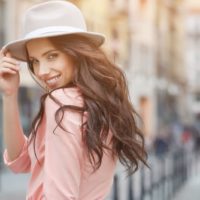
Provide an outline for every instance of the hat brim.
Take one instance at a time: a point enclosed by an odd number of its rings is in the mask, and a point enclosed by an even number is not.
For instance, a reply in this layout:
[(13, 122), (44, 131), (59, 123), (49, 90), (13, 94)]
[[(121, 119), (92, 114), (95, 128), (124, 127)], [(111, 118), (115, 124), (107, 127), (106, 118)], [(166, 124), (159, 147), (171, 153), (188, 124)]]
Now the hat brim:
[(16, 40), (5, 45), (3, 48), (5, 51), (9, 51), (13, 57), (17, 59), (22, 61), (27, 62), (27, 59), (26, 50), (25, 46), (27, 42), (36, 39), (45, 38), (69, 35), (78, 35), (83, 36), (87, 38), (93, 42), (96, 46), (100, 46), (104, 43), (105, 39), (105, 36), (102, 34), (97, 33), (93, 32), (81, 32), (71, 33), (61, 32), (57, 32), (55, 33), (51, 33), (43, 35), (33, 37), (25, 39)]

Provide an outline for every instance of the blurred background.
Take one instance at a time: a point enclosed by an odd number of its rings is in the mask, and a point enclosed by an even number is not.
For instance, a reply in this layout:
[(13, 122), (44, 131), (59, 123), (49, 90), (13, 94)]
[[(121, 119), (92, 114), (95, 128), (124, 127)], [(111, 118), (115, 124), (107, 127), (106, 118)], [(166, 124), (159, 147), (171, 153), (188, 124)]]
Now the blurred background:
[[(141, 167), (139, 171), (132, 176), (127, 178), (123, 168), (119, 165), (117, 169), (112, 190), (107, 200), (145, 200), (149, 199), (162, 200), (183, 200), (188, 199), (195, 200), (200, 198), (200, 126), (200, 0), (70, 0), (81, 9), (86, 19), (88, 30), (104, 33), (107, 39), (103, 47), (109, 55), (110, 59), (115, 61), (124, 71), (127, 77), (131, 98), (136, 110), (141, 116), (143, 121), (140, 125), (145, 134), (146, 145), (149, 155), (148, 161), (151, 169)], [(24, 11), (31, 6), (45, 0), (0, 0), (0, 48), (6, 43), (20, 37), (22, 33), (21, 27)], [(28, 134), (31, 121), (38, 109), (38, 101), (41, 91), (31, 78), (26, 68), (22, 66), (21, 71), (21, 85), (19, 99), (23, 126), (26, 134)], [(1, 156), (0, 179), (0, 200), (24, 200), (29, 175), (15, 175), (5, 168)], [(0, 134), (0, 153), (3, 154), (2, 134)], [(0, 129), (2, 133), (2, 120), (0, 115)], [(2, 106), (0, 106), (0, 112), (2, 112)]]

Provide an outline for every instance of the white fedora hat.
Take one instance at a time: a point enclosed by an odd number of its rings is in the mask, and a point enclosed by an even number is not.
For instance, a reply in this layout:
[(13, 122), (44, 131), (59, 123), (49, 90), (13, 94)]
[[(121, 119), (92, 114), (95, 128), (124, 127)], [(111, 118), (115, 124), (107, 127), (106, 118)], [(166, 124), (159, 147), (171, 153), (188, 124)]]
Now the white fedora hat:
[(25, 46), (27, 42), (34, 39), (50, 37), (57, 36), (69, 35), (73, 34), (85, 36), (86, 37), (93, 41), (93, 43), (99, 46), (103, 43), (105, 39), (104, 35), (98, 33), (92, 32), (87, 31), (86, 23), (82, 14), (80, 10), (73, 4), (69, 2), (63, 1), (49, 1), (42, 3), (36, 5), (28, 9), (25, 15), (23, 26), (24, 33), (22, 38), (18, 40), (13, 41), (7, 44), (3, 47), (5, 50), (9, 50), (12, 56), (22, 61), (26, 61), (26, 50)]

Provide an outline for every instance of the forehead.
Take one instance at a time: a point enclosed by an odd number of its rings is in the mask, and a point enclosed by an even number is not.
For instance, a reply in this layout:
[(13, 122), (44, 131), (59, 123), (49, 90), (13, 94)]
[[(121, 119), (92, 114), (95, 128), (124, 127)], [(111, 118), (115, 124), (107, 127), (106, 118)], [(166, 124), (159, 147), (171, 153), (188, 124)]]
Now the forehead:
[(29, 41), (26, 45), (29, 55), (30, 56), (34, 56), (42, 54), (46, 51), (51, 50), (49, 49), (54, 49), (54, 47), (52, 43), (47, 38), (43, 38), (41, 39), (36, 39)]

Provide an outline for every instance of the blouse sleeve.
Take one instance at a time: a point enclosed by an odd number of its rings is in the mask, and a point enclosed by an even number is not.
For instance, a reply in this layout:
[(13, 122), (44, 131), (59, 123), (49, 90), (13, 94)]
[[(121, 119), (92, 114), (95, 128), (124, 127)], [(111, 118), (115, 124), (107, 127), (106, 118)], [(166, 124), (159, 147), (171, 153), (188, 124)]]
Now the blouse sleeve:
[[(66, 128), (67, 132), (60, 128), (56, 126), (55, 117), (55, 112), (59, 107), (52, 99), (48, 98), (46, 101), (45, 109), (46, 119), (46, 128), (45, 151), (44, 178), (43, 188), (46, 199), (51, 200), (59, 199), (60, 200), (77, 200), (79, 197), (79, 189), (81, 177), (81, 170), (83, 146), (80, 127), (82, 122), (81, 118), (81, 114), (72, 111), (66, 110), (64, 113), (64, 117), (62, 121), (62, 125)], [(66, 95), (61, 89), (52, 93), (59, 101), (63, 101), (67, 104), (81, 106), (81, 102), (78, 96), (73, 93), (69, 90)]]
[(31, 162), (28, 151), (28, 141), (26, 137), (24, 138), (26, 139), (22, 150), (18, 157), (15, 160), (11, 161), (10, 161), (8, 156), (7, 149), (4, 151), (4, 155), (3, 156), (5, 165), (7, 165), (13, 172), (18, 173), (26, 173), (30, 172), (31, 168)]

